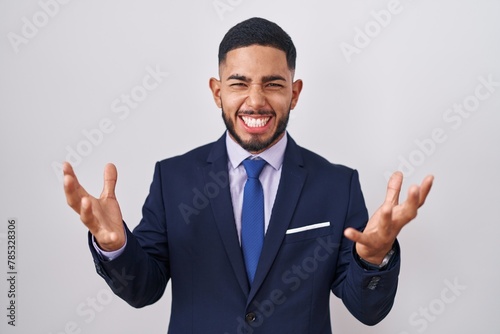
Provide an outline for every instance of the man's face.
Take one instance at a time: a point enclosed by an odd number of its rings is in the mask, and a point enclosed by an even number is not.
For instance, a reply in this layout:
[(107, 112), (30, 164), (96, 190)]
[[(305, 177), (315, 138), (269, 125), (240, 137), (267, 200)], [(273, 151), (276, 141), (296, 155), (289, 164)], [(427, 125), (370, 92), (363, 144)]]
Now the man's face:
[(251, 46), (235, 49), (227, 53), (225, 62), (220, 65), (219, 70), (220, 80), (210, 78), (210, 86), (216, 103), (222, 110), (222, 115), (231, 138), (237, 142), (245, 149), (253, 153), (258, 153), (275, 144), (284, 135), (290, 111), (296, 105), (302, 86), (302, 80), (293, 81), (293, 72), (288, 68), (285, 52), (273, 47), (251, 45)]

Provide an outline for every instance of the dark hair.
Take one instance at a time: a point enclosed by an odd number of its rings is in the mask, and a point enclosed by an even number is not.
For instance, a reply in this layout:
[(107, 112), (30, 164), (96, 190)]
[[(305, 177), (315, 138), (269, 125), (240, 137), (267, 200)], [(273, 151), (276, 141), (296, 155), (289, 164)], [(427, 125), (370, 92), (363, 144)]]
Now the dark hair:
[(296, 50), (292, 40), (288, 34), (279, 26), (275, 23), (262, 18), (254, 17), (239, 23), (229, 30), (224, 37), (219, 46), (219, 65), (225, 61), (227, 53), (232, 50), (253, 45), (270, 46), (286, 52), (287, 64), (289, 69), (294, 71), (296, 63)]

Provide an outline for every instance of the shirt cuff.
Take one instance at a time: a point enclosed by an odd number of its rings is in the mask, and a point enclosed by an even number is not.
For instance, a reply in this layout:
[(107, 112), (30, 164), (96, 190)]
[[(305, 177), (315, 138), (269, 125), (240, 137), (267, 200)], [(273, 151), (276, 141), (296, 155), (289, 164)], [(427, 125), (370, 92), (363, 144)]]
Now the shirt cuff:
[(92, 242), (95, 249), (103, 261), (111, 261), (119, 256), (123, 253), (125, 248), (127, 244), (127, 236), (125, 232), (125, 242), (123, 246), (119, 249), (114, 251), (105, 251), (100, 248), (95, 240), (94, 236), (92, 234)]

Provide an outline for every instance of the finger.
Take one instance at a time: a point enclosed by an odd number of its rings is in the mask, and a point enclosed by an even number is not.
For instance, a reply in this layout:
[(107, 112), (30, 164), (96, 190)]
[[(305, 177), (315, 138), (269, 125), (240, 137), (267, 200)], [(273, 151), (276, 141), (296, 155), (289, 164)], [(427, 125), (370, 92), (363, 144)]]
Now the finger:
[(101, 198), (116, 198), (115, 195), (115, 190), (117, 179), (117, 170), (115, 165), (110, 163), (105, 166), (104, 175), (104, 185), (103, 190), (101, 194)]
[(397, 171), (392, 174), (388, 182), (386, 196), (385, 201), (386, 203), (390, 203), (396, 206), (399, 202), (399, 197), (403, 180), (403, 175), (401, 172)]
[(396, 219), (401, 226), (401, 228), (408, 223), (417, 216), (419, 205), (420, 191), (420, 187), (414, 185), (409, 188), (408, 192), (408, 196), (405, 202), (400, 206), (400, 210), (397, 215), (397, 219)]
[(75, 177), (74, 171), (70, 163), (69, 163), (65, 161), (63, 164), (62, 168), (64, 176), (65, 175), (73, 175)]
[(419, 207), (423, 205), (432, 187), (434, 179), (434, 176), (432, 175), (428, 175), (423, 181), (420, 187)]
[(393, 215), (393, 206), (388, 203), (386, 203), (380, 207), (380, 215), (378, 227), (378, 230), (383, 233), (380, 237), (384, 237), (390, 234), (393, 228), (392, 213)]
[(375, 236), (371, 234), (365, 232), (361, 232), (353, 228), (347, 228), (344, 232), (344, 236), (349, 239), (355, 243), (365, 246), (366, 248), (371, 250), (372, 253), (376, 253), (379, 246), (378, 238)]
[(87, 227), (92, 234), (95, 235), (97, 231), (96, 228), (98, 224), (97, 220), (93, 211), (92, 201), (90, 197), (87, 196), (82, 198), (81, 203), (80, 218), (81, 220)]
[(357, 230), (353, 228), (349, 227), (344, 232), (345, 237), (357, 243), (357, 242), (361, 243), (363, 243), (359, 241), (363, 239), (363, 234)]
[(385, 239), (391, 229), (392, 209), (392, 204), (386, 203), (378, 210), (378, 214), (372, 217), (362, 232), (359, 231), (353, 228), (349, 228), (345, 229), (344, 234), (347, 238), (353, 241), (370, 247), (376, 244), (380, 240)]
[(76, 176), (70, 164), (64, 161), (63, 166), (63, 173), (64, 177), (63, 181), (64, 189), (67, 201), (70, 207), (72, 207), (78, 214), (80, 211), (80, 207), (82, 198), (89, 195), (81, 185), (80, 185)]

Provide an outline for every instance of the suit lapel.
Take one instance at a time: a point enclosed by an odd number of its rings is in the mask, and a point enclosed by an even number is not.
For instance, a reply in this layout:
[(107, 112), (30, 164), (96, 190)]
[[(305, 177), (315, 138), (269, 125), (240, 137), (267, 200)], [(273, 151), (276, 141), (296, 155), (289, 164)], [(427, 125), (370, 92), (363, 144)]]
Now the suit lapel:
[(233, 268), (235, 274), (244, 294), (248, 296), (249, 288), (249, 284), (247, 278), (245, 266), (237, 233), (232, 204), (229, 181), (228, 168), (228, 162), (227, 151), (225, 143), (225, 134), (215, 143), (207, 159), (208, 165), (203, 168), (205, 184), (209, 182), (213, 182), (213, 175), (224, 175), (227, 181), (227, 185), (222, 187), (218, 195), (210, 199), (212, 210), (218, 230), (224, 245), (228, 257)]
[(267, 232), (265, 238), (263, 248), (257, 269), (256, 274), (247, 302), (251, 301), (262, 284), (272, 265), (280, 248), (293, 214), (308, 172), (302, 168), (303, 164), (302, 158), (298, 147), (289, 135), (282, 168), (282, 172), (280, 181)]

